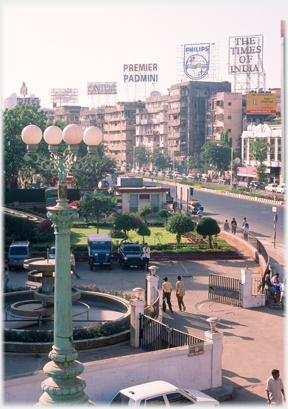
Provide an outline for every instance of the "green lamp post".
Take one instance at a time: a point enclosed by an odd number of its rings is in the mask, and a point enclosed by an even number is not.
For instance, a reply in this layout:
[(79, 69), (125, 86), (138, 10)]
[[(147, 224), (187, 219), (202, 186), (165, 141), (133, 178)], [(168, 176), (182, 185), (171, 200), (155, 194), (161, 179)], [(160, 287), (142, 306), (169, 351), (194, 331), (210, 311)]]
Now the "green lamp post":
[[(21, 135), (22, 139), (27, 145), (28, 152), (24, 158), (28, 161), (32, 160), (43, 168), (56, 171), (59, 179), (58, 190), (58, 198), (56, 206), (47, 208), (47, 217), (52, 221), (54, 226), (56, 251), (55, 258), (54, 312), (54, 343), (49, 355), (51, 361), (44, 366), (43, 371), (49, 377), (42, 382), (43, 393), (40, 398), (39, 405), (54, 406), (61, 404), (79, 405), (92, 403), (84, 391), (87, 383), (80, 376), (84, 369), (83, 365), (77, 360), (78, 354), (73, 345), (73, 328), (72, 305), (70, 250), (70, 238), (72, 223), (78, 218), (77, 209), (68, 205), (66, 178), (72, 165), (79, 169), (85, 158), (83, 158), (76, 163), (79, 144), (82, 140), (88, 145), (88, 155), (97, 152), (97, 146), (102, 140), (102, 133), (100, 129), (95, 127), (88, 128), (83, 132), (79, 125), (71, 124), (64, 128), (63, 133), (60, 128), (53, 126), (48, 127), (44, 133), (44, 141), (49, 144), (50, 161), (37, 154), (37, 145), (42, 139), (42, 130), (34, 125), (28, 125), (22, 131)], [(58, 154), (58, 146), (62, 139), (69, 145), (68, 154)]]

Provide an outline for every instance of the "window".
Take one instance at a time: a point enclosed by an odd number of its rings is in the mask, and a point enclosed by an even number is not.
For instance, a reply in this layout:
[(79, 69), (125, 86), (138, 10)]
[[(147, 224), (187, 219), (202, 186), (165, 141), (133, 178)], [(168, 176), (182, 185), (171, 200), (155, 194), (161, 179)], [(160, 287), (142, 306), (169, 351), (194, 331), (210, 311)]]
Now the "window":
[(180, 393), (170, 393), (172, 394), (167, 394), (167, 398), (169, 402), (170, 406), (175, 405), (179, 406), (178, 405), (182, 404), (187, 405), (191, 405), (195, 403)]
[(130, 194), (130, 203), (129, 210), (132, 212), (137, 212), (138, 210), (138, 194)]
[(230, 102), (228, 102), (228, 106), (232, 106), (232, 103)]
[(151, 207), (152, 207), (154, 212), (160, 211), (159, 210), (159, 194), (151, 194)]
[(231, 120), (231, 116), (228, 116), (228, 120)]
[(165, 402), (163, 396), (159, 396), (146, 400), (146, 406), (151, 405), (165, 405)]

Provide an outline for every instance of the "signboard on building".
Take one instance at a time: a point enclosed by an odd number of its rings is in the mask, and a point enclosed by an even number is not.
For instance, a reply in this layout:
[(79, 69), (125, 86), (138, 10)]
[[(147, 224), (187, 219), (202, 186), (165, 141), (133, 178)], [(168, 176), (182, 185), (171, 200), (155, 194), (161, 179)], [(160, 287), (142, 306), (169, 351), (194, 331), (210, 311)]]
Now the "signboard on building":
[(124, 83), (129, 83), (154, 82), (152, 83), (158, 82), (158, 64), (156, 63), (144, 63), (142, 64), (124, 64), (123, 67), (123, 77)]
[(246, 113), (247, 115), (258, 114), (276, 114), (276, 94), (272, 93), (250, 93), (246, 95)]
[(28, 93), (28, 88), (26, 86), (25, 82), (22, 82), (22, 87), (20, 89), (20, 94), (23, 95), (24, 99)]
[(263, 67), (263, 35), (252, 35), (248, 36), (229, 37), (229, 54), (228, 73), (232, 75), (239, 74), (256, 73), (260, 73), (264, 72)]
[(67, 103), (71, 102), (75, 104), (76, 103), (78, 102), (78, 89), (64, 88), (66, 89), (51, 89), (50, 95), (51, 97), (51, 102), (53, 103), (57, 103), (57, 102), (61, 104), (63, 103)]
[(115, 82), (97, 82), (95, 83), (87, 83), (87, 94), (90, 95), (102, 95), (113, 94), (117, 94), (117, 83)]
[(17, 98), (17, 105), (20, 106), (23, 104), (34, 104), (38, 106), (39, 104), (40, 106), (40, 99), (35, 97), (28, 97), (26, 98)]
[(203, 78), (207, 75), (209, 71), (210, 61), (210, 43), (200, 43), (196, 44), (184, 44), (184, 71), (187, 76), (193, 80), (199, 80)]
[(255, 167), (251, 166), (247, 166), (245, 167), (237, 167), (237, 176), (245, 176), (243, 177), (252, 176), (256, 176), (256, 174), (257, 172)]

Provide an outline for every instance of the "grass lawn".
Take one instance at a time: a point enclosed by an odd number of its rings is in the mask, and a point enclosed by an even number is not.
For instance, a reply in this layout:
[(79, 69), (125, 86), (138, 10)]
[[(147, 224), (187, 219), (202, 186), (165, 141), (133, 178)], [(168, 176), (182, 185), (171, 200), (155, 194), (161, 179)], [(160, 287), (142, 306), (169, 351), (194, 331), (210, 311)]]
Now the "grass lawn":
[[(176, 243), (176, 235), (170, 233), (163, 227), (149, 227), (151, 234), (150, 236), (145, 236), (144, 241), (148, 243), (148, 245), (154, 245), (159, 243), (163, 244), (168, 243)], [(87, 228), (72, 228), (71, 240), (71, 244), (78, 244), (87, 245), (87, 236), (90, 234), (97, 234), (97, 228), (90, 226)], [(129, 231), (127, 240), (141, 243), (142, 244), (143, 240), (142, 236), (137, 235), (136, 231)], [(111, 229), (109, 227), (105, 228), (100, 228), (99, 233), (105, 234), (109, 234)], [(121, 239), (112, 238), (112, 242), (116, 244), (116, 242), (120, 243)], [(187, 243), (189, 242), (186, 238), (182, 238), (182, 243)]]

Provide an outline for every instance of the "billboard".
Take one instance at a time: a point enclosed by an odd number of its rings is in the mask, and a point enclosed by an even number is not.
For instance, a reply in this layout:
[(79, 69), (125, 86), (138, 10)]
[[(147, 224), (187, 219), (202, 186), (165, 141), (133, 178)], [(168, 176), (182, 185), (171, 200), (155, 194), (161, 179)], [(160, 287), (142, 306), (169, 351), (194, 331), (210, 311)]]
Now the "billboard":
[(123, 67), (123, 75), (124, 83), (128, 83), (133, 82), (137, 83), (146, 82), (158, 82), (158, 64), (156, 63), (148, 63), (143, 64), (124, 64)]
[(63, 103), (70, 103), (68, 102), (77, 103), (78, 101), (78, 89), (64, 88), (66, 89), (51, 89), (50, 94), (52, 103), (58, 103), (56, 102)]
[(36, 104), (37, 106), (40, 105), (40, 99), (35, 97), (27, 97), (23, 98), (17, 98), (17, 105), (20, 106), (23, 104)]
[(237, 167), (237, 176), (242, 176), (246, 177), (250, 176), (251, 177), (256, 176), (256, 174), (257, 172), (255, 167), (251, 166), (248, 166), (244, 167)]
[(209, 71), (210, 61), (210, 43), (201, 43), (197, 44), (184, 44), (184, 71), (187, 76), (193, 80), (199, 80), (203, 78), (207, 75)]
[(87, 94), (90, 95), (100, 95), (113, 94), (117, 94), (117, 83), (115, 82), (97, 82), (95, 83), (87, 83)]
[(252, 36), (247, 36), (229, 37), (229, 52), (228, 73), (232, 75), (238, 74), (257, 73), (263, 73), (263, 35), (250, 35)]
[(274, 93), (250, 93), (246, 95), (246, 114), (248, 115), (257, 114), (261, 114), (265, 115), (270, 114), (276, 114), (276, 94)]

